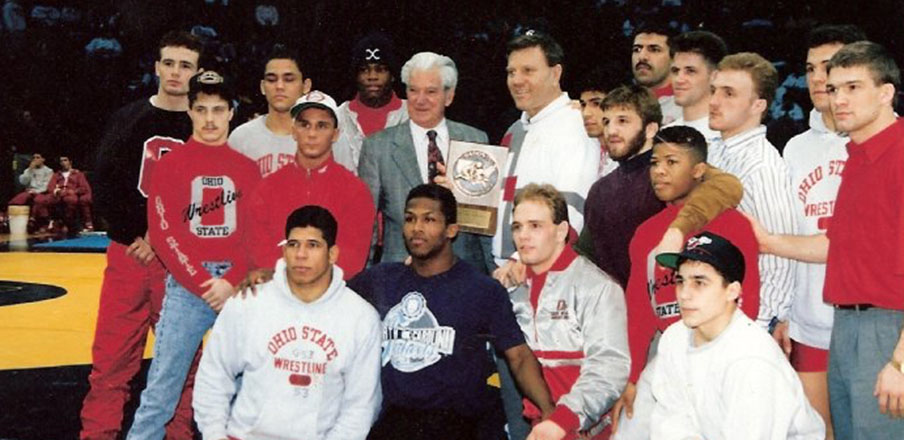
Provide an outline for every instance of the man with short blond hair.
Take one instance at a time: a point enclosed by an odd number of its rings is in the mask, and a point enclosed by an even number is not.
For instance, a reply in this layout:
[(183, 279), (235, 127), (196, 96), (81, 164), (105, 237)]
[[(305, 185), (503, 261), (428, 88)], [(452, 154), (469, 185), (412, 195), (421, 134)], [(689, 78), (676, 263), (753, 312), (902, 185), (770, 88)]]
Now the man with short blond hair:
[[(710, 128), (720, 131), (721, 140), (709, 147), (708, 162), (740, 178), (745, 192), (738, 208), (762, 222), (768, 230), (777, 233), (794, 233), (796, 229), (788, 168), (773, 145), (766, 139), (766, 127), (761, 123), (774, 97), (779, 75), (771, 63), (758, 54), (746, 52), (729, 55), (720, 62), (712, 82), (712, 94), (709, 105)], [(760, 255), (759, 264), (761, 279), (759, 324), (772, 331), (779, 321), (787, 319), (793, 294), (795, 262), (771, 255)]]
[(628, 349), (624, 293), (617, 282), (584, 257), (578, 255), (568, 244), (568, 211), (565, 199), (552, 185), (531, 183), (520, 190), (515, 197), (512, 229), (517, 251), (527, 270), (527, 281), (509, 293), (521, 329), (528, 344), (541, 364), (557, 409), (545, 421), (541, 421), (541, 411), (525, 400), (525, 415), (536, 422), (529, 439), (572, 438), (580, 433), (595, 438), (607, 427), (601, 420), (618, 397), (627, 380), (630, 360)]

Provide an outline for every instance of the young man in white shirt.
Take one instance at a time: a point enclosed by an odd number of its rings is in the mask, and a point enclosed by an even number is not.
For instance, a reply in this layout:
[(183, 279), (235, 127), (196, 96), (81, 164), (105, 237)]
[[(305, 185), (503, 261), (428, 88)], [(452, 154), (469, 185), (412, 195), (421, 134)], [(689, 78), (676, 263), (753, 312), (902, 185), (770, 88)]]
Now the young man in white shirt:
[[(846, 44), (867, 39), (865, 34), (854, 25), (828, 25), (815, 28), (809, 33), (806, 63), (806, 75), (809, 94), (814, 107), (810, 114), (810, 129), (788, 140), (783, 155), (790, 171), (796, 220), (800, 233), (805, 235), (825, 233), (832, 216), (844, 164), (848, 157), (846, 146), (850, 139), (844, 134), (836, 131), (826, 87), (827, 77), (826, 65), (833, 55)], [(829, 407), (827, 378), (828, 354), (834, 314), (832, 306), (824, 301), (822, 294), (825, 276), (825, 264), (800, 262), (797, 267), (794, 299), (788, 319), (778, 324), (775, 334), (800, 377), (810, 401), (826, 421), (828, 439), (834, 438)]]
[(681, 109), (682, 115), (668, 126), (687, 125), (701, 132), (709, 145), (719, 139), (721, 133), (709, 127), (709, 103), (711, 95), (710, 84), (718, 64), (727, 53), (727, 45), (717, 34), (705, 31), (689, 31), (669, 40), (669, 48), (673, 58), (671, 71), (675, 102)]
[(824, 422), (808, 402), (799, 379), (779, 348), (765, 331), (739, 311), (737, 301), (741, 294), (745, 268), (743, 254), (731, 242), (716, 234), (705, 232), (691, 238), (681, 253), (665, 253), (655, 257), (658, 263), (676, 270), (676, 293), (682, 320), (671, 325), (660, 338), (652, 385), (656, 402), (652, 416), (652, 440), (699, 439), (713, 440), (746, 438), (757, 439), (825, 439)]

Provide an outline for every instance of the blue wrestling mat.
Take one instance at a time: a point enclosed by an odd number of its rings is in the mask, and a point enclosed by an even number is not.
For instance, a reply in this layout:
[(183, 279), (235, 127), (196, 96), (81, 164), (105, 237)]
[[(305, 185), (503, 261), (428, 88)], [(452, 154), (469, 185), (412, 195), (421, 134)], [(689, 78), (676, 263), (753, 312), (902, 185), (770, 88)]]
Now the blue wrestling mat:
[(33, 244), (33, 248), (58, 252), (65, 251), (100, 252), (105, 252), (111, 240), (104, 234), (92, 234), (82, 236), (77, 238), (56, 240)]

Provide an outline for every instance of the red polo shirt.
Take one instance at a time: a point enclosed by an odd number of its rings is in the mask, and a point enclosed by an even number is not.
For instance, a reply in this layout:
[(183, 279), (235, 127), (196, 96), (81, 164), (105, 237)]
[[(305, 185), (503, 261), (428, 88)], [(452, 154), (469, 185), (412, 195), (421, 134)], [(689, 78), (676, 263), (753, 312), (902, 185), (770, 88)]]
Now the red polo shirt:
[(849, 156), (844, 169), (832, 219), (828, 226), (827, 235), (830, 240), (824, 292), (824, 300), (836, 305), (871, 304), (885, 309), (904, 310), (904, 120), (898, 119), (891, 125), (862, 144), (851, 142), (847, 145)]

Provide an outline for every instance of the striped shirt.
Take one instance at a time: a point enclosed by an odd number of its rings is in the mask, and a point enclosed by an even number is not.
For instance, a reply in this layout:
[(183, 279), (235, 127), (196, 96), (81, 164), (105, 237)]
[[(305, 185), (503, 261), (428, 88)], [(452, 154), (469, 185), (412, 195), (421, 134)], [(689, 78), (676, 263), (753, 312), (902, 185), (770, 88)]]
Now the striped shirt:
[[(745, 193), (738, 208), (754, 217), (770, 232), (776, 234), (796, 234), (796, 227), (789, 170), (776, 149), (766, 138), (766, 126), (760, 126), (713, 144), (708, 155), (708, 162), (728, 173), (735, 175), (743, 184)], [(791, 260), (770, 255), (760, 254), (759, 265), (761, 280), (759, 323), (766, 327), (773, 316), (786, 321), (792, 303), (796, 263)]]

